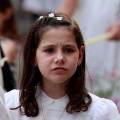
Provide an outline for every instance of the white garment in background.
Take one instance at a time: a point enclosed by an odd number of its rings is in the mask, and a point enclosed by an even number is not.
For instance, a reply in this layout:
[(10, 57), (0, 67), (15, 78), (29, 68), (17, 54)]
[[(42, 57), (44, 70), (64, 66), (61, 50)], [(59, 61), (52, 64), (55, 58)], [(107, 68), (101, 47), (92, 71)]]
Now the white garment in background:
[(22, 9), (25, 11), (30, 12), (36, 14), (40, 15), (38, 14), (43, 13), (57, 10), (60, 5), (62, 0), (23, 0), (22, 5)]
[[(103, 41), (87, 46), (86, 47), (86, 57), (87, 67), (91, 77), (93, 81), (92, 82), (92, 87), (91, 84), (89, 86), (91, 91), (91, 86), (92, 88), (92, 89), (97, 95), (109, 98), (115, 101), (116, 103), (119, 107), (120, 109), (120, 93), (119, 95), (120, 87), (120, 42), (109, 41), (105, 40), (107, 41)], [(79, 22), (79, 25), (82, 31), (84, 39), (87, 40), (103, 34), (107, 28), (109, 26), (114, 24), (118, 22), (120, 22), (120, 0), (80, 0), (83, 2), (80, 2), (80, 7), (78, 11), (77, 21)]]
[(5, 107), (4, 102), (4, 96), (3, 91), (0, 86), (0, 120), (10, 120), (10, 118)]
[[(45, 120), (58, 120), (58, 119), (63, 111), (62, 116), (60, 120), (119, 120), (120, 114), (119, 114), (116, 106), (112, 101), (102, 98), (100, 98), (90, 93), (90, 95), (92, 98), (92, 103), (89, 108), (88, 111), (84, 112), (81, 112), (70, 114), (65, 111), (63, 112), (64, 108), (65, 108), (68, 101), (69, 100), (67, 95), (59, 99), (53, 99), (47, 96), (44, 92), (40, 92), (40, 91), (38, 88), (36, 95), (37, 101), (39, 108), (40, 111), (37, 117), (28, 117), (24, 115), (21, 115), (19, 109), (15, 110), (7, 110), (10, 112), (11, 119), (14, 120), (44, 120), (43, 117), (44, 112)], [(19, 90), (12, 90), (12, 91), (5, 94), (5, 102), (6, 106), (8, 109), (11, 107), (18, 107), (19, 105)], [(41, 108), (43, 108), (43, 113), (42, 112)], [(41, 104), (42, 102), (42, 106)]]

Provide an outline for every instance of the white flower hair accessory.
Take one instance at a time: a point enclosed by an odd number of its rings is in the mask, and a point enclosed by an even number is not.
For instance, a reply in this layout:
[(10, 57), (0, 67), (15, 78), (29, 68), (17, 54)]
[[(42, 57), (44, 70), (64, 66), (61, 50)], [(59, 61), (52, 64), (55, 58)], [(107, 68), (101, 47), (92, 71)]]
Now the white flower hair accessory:
[[(53, 17), (57, 19), (58, 20), (62, 20), (62, 17), (55, 17), (54, 13), (50, 13), (49, 15), (48, 13), (48, 17)], [(43, 18), (45, 16), (41, 16), (37, 19), (39, 20)]]
[(52, 13), (48, 14), (49, 17), (53, 17), (57, 19), (58, 20), (62, 20), (62, 17), (55, 17), (54, 13)]
[(51, 13), (47, 15), (50, 17), (54, 17), (54, 13)]
[(62, 20), (62, 17), (57, 17), (57, 20)]
[(43, 18), (43, 16), (41, 16), (37, 19), (39, 20)]

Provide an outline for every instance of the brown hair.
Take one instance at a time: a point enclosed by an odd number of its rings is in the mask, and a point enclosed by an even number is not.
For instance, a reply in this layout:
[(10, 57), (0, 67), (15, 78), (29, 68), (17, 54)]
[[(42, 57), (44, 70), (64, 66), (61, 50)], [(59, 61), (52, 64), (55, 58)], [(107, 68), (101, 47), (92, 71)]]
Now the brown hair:
[[(42, 82), (41, 75), (41, 74), (38, 68), (34, 66), (35, 60), (36, 50), (40, 42), (42, 36), (47, 28), (66, 27), (71, 30), (74, 34), (75, 35), (76, 43), (79, 49), (82, 46), (84, 46), (83, 38), (80, 30), (77, 24), (74, 20), (72, 20), (66, 15), (62, 13), (54, 13), (54, 17), (50, 17), (47, 15), (40, 19), (36, 20), (34, 24), (33, 24), (28, 36), (27, 39), (24, 49), (23, 55), (24, 61), (23, 70), (22, 79), (20, 83), (20, 109), (21, 113), (24, 113), (25, 115), (34, 117), (38, 115), (39, 111), (39, 110), (35, 95), (36, 94), (36, 90), (39, 83)], [(67, 92), (69, 99), (69, 101), (66, 107), (66, 111), (69, 113), (71, 113), (83, 111), (87, 111), (90, 104), (91, 104), (92, 100), (85, 87), (85, 52), (83, 58), (81, 65), (77, 67), (77, 69), (74, 75), (72, 76), (70, 81), (68, 85)], [(62, 17), (62, 20), (57, 20), (57, 17)], [(21, 105), (24, 109), (24, 112), (22, 111), (21, 110)]]
[[(4, 22), (0, 32), (1, 32), (2, 35), (6, 37), (8, 37), (12, 39), (17, 39), (19, 35), (18, 36), (18, 31), (15, 18), (14, 13), (13, 13), (9, 19), (5, 21)], [(10, 0), (0, 0), (0, 11), (2, 14), (6, 14), (5, 13), (7, 9), (12, 9), (13, 11), (13, 8)]]

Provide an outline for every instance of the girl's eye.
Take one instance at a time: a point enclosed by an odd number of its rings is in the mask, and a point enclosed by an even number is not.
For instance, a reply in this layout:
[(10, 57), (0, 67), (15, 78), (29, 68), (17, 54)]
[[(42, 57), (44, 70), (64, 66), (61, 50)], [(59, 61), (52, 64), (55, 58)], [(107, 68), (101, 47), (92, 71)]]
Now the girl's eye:
[(67, 53), (72, 53), (74, 50), (70, 48), (66, 48), (65, 51)]
[(45, 52), (50, 53), (54, 52), (54, 49), (52, 48), (48, 48), (50, 49), (46, 49)]

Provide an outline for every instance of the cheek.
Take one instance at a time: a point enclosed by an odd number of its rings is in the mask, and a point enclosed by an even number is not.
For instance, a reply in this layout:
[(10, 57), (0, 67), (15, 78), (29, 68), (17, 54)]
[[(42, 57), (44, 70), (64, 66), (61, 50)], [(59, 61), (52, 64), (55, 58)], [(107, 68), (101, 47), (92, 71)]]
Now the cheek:
[(74, 55), (69, 57), (68, 60), (72, 62), (71, 63), (77, 64), (79, 57), (79, 55), (77, 54)]
[(72, 68), (70, 69), (76, 71), (78, 64), (79, 54), (76, 54), (74, 55), (69, 58), (69, 63), (70, 61), (69, 66)]
[(72, 68), (70, 69), (75, 69), (73, 70), (77, 69), (78, 59), (78, 57), (77, 56), (69, 58), (69, 66)]
[(51, 57), (48, 57), (44, 55), (41, 54), (43, 53), (39, 54), (36, 58), (38, 66), (44, 66), (42, 67), (47, 66), (51, 63), (51, 60), (52, 62)]
[(48, 75), (51, 67), (51, 59), (44, 57), (44, 59), (41, 55), (41, 57), (37, 59), (37, 63), (40, 73), (44, 76)]
[(37, 65), (41, 73), (45, 71), (46, 71), (46, 66), (49, 66), (45, 63), (47, 62), (43, 59), (39, 60), (41, 59), (38, 60), (37, 58)]
[(76, 60), (75, 60), (71, 61), (71, 63), (69, 65), (69, 73), (70, 77), (76, 72), (77, 68), (77, 64)]

